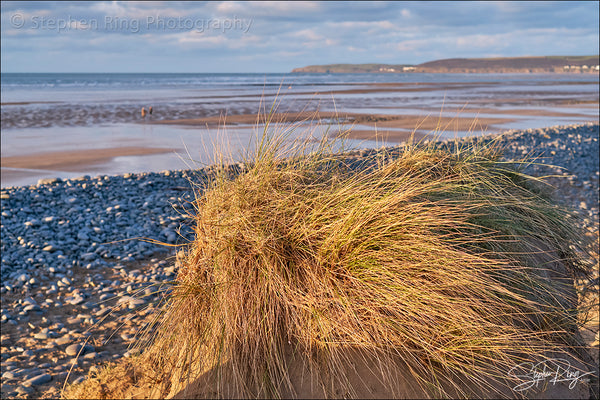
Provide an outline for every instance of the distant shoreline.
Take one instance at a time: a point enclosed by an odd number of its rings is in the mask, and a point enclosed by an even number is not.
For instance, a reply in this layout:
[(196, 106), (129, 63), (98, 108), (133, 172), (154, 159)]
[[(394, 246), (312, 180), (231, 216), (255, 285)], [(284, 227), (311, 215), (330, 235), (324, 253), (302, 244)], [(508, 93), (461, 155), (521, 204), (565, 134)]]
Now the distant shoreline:
[(478, 59), (457, 58), (432, 61), (416, 65), (406, 64), (338, 64), (314, 65), (292, 69), (292, 73), (304, 72), (311, 73), (567, 73), (584, 74), (600, 72), (600, 58), (597, 54), (592, 56), (563, 56), (529, 57), (482, 58)]

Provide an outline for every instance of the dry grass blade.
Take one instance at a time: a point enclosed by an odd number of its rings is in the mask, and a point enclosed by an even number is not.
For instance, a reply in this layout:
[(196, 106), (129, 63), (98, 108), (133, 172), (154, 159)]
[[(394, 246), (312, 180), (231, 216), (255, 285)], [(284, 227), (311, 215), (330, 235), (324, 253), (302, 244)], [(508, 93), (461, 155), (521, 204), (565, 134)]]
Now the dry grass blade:
[(315, 146), (302, 142), (290, 146), (285, 132), (274, 136), (265, 131), (253, 159), (245, 161), (248, 168), (234, 175), (219, 169), (196, 202), (195, 240), (189, 244), (170, 297), (161, 314), (158, 332), (140, 359), (151, 369), (137, 386), (155, 382), (153, 396), (280, 397), (311, 395), (361, 397), (367, 385), (357, 373), (359, 364), (368, 369), (391, 395), (446, 396), (509, 395), (507, 371), (519, 362), (543, 360), (576, 345), (576, 302), (570, 274), (580, 268), (578, 256), (571, 248), (576, 241), (565, 212), (548, 201), (533, 179), (500, 161), (498, 145), (471, 143), (450, 150), (431, 145), (414, 144), (398, 154), (379, 153), (377, 157), (361, 160), (333, 153), (326, 138)]

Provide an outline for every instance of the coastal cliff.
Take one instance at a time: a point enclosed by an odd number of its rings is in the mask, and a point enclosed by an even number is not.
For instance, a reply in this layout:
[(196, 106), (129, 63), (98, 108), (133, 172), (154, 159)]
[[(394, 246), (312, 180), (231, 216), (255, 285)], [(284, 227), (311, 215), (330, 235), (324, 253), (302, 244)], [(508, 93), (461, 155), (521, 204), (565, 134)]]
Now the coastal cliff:
[(561, 56), (527, 57), (479, 58), (474, 59), (460, 58), (437, 60), (416, 65), (404, 64), (340, 64), (314, 65), (292, 69), (293, 73), (303, 72), (316, 73), (402, 73), (411, 72), (434, 73), (598, 73), (600, 61), (598, 55), (591, 56)]

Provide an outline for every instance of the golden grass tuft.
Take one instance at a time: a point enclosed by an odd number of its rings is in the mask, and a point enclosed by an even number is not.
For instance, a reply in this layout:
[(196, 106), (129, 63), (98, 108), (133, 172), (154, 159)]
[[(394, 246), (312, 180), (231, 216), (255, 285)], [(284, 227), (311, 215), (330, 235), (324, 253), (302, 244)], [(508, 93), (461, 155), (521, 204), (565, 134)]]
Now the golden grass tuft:
[[(304, 141), (281, 151), (285, 137), (268, 135), (269, 124), (245, 170), (233, 175), (228, 168), (219, 169), (196, 199), (195, 240), (186, 247), (175, 284), (157, 320), (159, 326), (139, 360), (152, 369), (133, 386), (156, 382), (148, 397), (290, 397), (312, 395), (335, 397), (363, 397), (366, 383), (349, 377), (348, 369), (362, 359), (379, 385), (395, 398), (414, 393), (433, 397), (507, 394), (507, 371), (520, 362), (543, 360), (576, 345), (577, 303), (570, 274), (579, 269), (576, 234), (571, 230), (568, 213), (548, 201), (536, 180), (519, 172), (519, 163), (501, 163), (498, 143), (476, 141), (451, 146), (409, 145), (395, 155), (384, 151), (364, 159), (333, 153), (327, 139), (318, 143), (316, 151)], [(83, 395), (72, 387), (65, 397)], [(298, 370), (308, 388), (298, 384)]]

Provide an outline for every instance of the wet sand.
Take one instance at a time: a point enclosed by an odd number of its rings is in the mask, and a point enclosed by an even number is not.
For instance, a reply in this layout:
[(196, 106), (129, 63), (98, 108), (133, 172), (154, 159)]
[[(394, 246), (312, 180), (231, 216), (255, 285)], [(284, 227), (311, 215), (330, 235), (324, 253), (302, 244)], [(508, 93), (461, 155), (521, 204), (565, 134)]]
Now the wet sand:
[[(426, 138), (433, 138), (434, 135), (420, 133), (415, 131), (380, 129), (375, 130), (365, 129), (361, 129), (359, 127), (346, 132), (342, 132), (341, 137), (346, 137), (358, 140), (366, 140), (384, 143), (404, 142), (408, 142), (412, 141), (417, 142)], [(348, 136), (345, 136), (347, 132)]]
[(20, 156), (6, 157), (2, 158), (2, 167), (13, 168), (46, 169), (73, 171), (79, 170), (86, 166), (101, 164), (108, 161), (113, 158), (123, 156), (135, 156), (165, 153), (173, 151), (173, 149), (165, 148), (121, 147), (119, 148), (93, 149), (44, 153), (38, 153)]
[(95, 149), (86, 149), (82, 150), (38, 153), (16, 156), (2, 157), (1, 163), (2, 167), (1, 172), (1, 177), (2, 181), (6, 181), (26, 176), (36, 176), (44, 172), (51, 171), (85, 171), (92, 167), (106, 163), (115, 157), (130, 156), (140, 156), (158, 154), (172, 152), (174, 149), (165, 148), (123, 147), (113, 148)]
[[(293, 95), (345, 95), (360, 94), (383, 93), (405, 93), (414, 92), (441, 91), (464, 90), (494, 86), (501, 86), (500, 82), (414, 82), (392, 83), (350, 83), (343, 86), (356, 86), (356, 88), (323, 90), (319, 89), (311, 91), (294, 91)], [(265, 96), (278, 96), (285, 95), (293, 86), (283, 87), (273, 93), (265, 93)], [(562, 84), (583, 84), (581, 83), (598, 84), (594, 81), (584, 82), (565, 82)], [(242, 98), (255, 97), (255, 94), (245, 94), (235, 96)], [(210, 96), (213, 98), (227, 98), (231, 96)], [(197, 98), (193, 96), (189, 98)]]
[[(202, 136), (209, 144), (221, 127), (230, 127), (229, 133), (248, 136), (257, 125), (262, 128), (268, 116), (264, 114), (257, 116), (256, 110), (268, 108), (276, 98), (279, 106), (271, 117), (272, 122), (283, 125), (294, 125), (299, 133), (318, 124), (331, 128), (330, 135), (338, 135), (341, 129), (348, 139), (371, 141), (371, 146), (382, 140), (391, 145), (408, 140), (413, 133), (416, 140), (432, 133), (446, 132), (446, 136), (464, 136), (470, 134), (494, 133), (510, 129), (523, 129), (592, 121), (598, 121), (598, 93), (563, 81), (556, 85), (571, 85), (563, 92), (552, 89), (553, 82), (541, 80), (526, 87), (500, 82), (353, 83), (327, 89), (317, 86), (312, 91), (306, 87), (283, 87), (276, 92), (249, 94), (213, 94), (209, 97), (183, 96), (186, 102), (157, 105), (151, 118), (141, 119), (138, 111), (129, 104), (118, 104), (114, 109), (94, 104), (60, 104), (38, 109), (33, 113), (24, 108), (27, 102), (3, 102), (3, 128), (10, 128), (9, 134), (3, 134), (2, 147), (10, 156), (2, 156), (2, 175), (3, 187), (18, 177), (46, 177), (52, 174), (59, 176), (61, 171), (84, 171), (101, 164), (109, 175), (116, 156), (131, 156), (152, 164), (151, 155), (170, 153), (191, 144), (193, 153), (196, 149), (192, 138)], [(20, 128), (48, 128), (47, 138), (57, 144), (64, 142), (66, 147), (59, 145), (51, 146), (55, 152), (29, 153), (29, 146)], [(107, 127), (115, 124), (129, 124), (116, 133), (95, 128), (100, 125)], [(63, 126), (74, 130), (66, 140), (60, 132)], [(128, 147), (116, 147), (116, 141), (128, 143)], [(26, 135), (37, 135), (39, 131), (28, 130)], [(580, 85), (594, 82), (576, 82)], [(104, 145), (112, 148), (98, 149)], [(182, 145), (181, 137), (187, 141)]]
[[(501, 109), (486, 107), (473, 107), (469, 108), (465, 107), (464, 108), (448, 107), (443, 110), (444, 112), (451, 113), (457, 113), (457, 115), (461, 113), (492, 114), (516, 116), (545, 116), (549, 117), (574, 118), (588, 118), (589, 114), (553, 111), (549, 109)], [(435, 110), (431, 111), (435, 113)], [(437, 110), (438, 114), (439, 110)]]
[[(299, 112), (295, 113), (275, 113), (269, 119), (275, 123), (290, 123), (314, 121), (320, 121), (325, 123), (332, 122), (348, 125), (356, 124), (365, 125), (375, 128), (380, 127), (409, 130), (450, 130), (469, 131), (475, 128), (488, 130), (499, 124), (514, 122), (514, 118), (486, 118), (448, 117), (431, 114), (425, 115), (400, 115), (336, 112)], [(160, 124), (215, 127), (223, 124), (233, 126), (243, 124), (264, 123), (269, 117), (264, 114), (259, 116), (250, 114), (244, 114), (224, 117), (212, 117), (192, 119), (166, 120), (154, 121), (153, 124)], [(351, 131), (349, 138), (354, 138)], [(404, 136), (399, 136), (401, 141)]]

